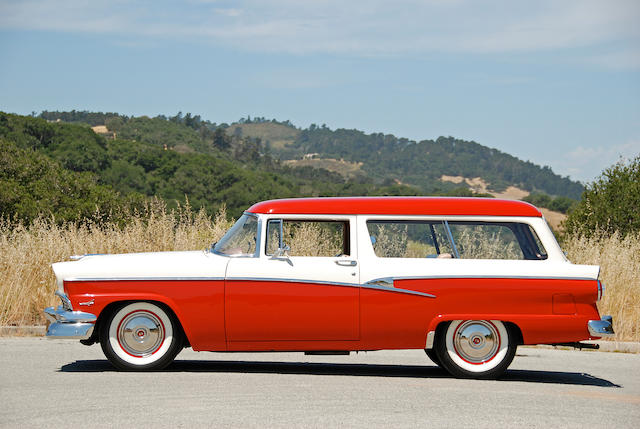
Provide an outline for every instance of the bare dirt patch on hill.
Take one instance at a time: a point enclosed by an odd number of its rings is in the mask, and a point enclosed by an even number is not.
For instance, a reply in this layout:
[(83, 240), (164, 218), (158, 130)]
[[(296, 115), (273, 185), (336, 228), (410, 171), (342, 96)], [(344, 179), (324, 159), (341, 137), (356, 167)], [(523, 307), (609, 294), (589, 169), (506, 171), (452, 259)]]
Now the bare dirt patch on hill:
[(463, 182), (467, 185), (469, 189), (477, 193), (487, 193), (489, 184), (480, 177), (470, 178), (466, 178), (462, 176), (452, 176), (442, 175), (440, 180), (444, 182), (449, 182), (457, 184), (463, 183)]
[(357, 163), (334, 159), (303, 159), (301, 160), (288, 160), (284, 161), (284, 164), (292, 167), (302, 167), (309, 166), (315, 168), (325, 169), (339, 174), (346, 178), (354, 177), (361, 172), (362, 161)]
[(240, 137), (260, 138), (265, 142), (269, 142), (274, 149), (281, 149), (285, 146), (294, 142), (300, 133), (298, 129), (285, 125), (276, 123), (266, 122), (264, 123), (256, 123), (234, 124), (227, 129), (227, 134), (232, 135), (239, 133)]
[(516, 200), (521, 200), (526, 197), (531, 193), (527, 191), (514, 186), (508, 186), (507, 189), (501, 192), (488, 192), (492, 195), (497, 198)]

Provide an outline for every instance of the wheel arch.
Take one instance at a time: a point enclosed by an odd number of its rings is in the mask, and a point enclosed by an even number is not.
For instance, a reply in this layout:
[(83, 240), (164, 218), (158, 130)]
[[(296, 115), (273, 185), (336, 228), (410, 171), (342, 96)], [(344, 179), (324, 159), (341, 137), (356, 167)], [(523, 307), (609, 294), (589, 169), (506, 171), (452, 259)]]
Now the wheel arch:
[(120, 299), (116, 299), (108, 303), (98, 315), (92, 335), (89, 339), (80, 341), (84, 344), (88, 345), (96, 343), (100, 341), (100, 337), (101, 325), (107, 321), (111, 315), (126, 305), (137, 302), (147, 302), (161, 307), (171, 317), (176, 321), (177, 327), (184, 339), (184, 347), (189, 347), (190, 345), (189, 338), (178, 315), (171, 305), (161, 300), (153, 299), (126, 299), (122, 298)]
[(442, 332), (446, 327), (448, 323), (454, 320), (500, 320), (510, 332), (515, 340), (516, 345), (523, 345), (524, 343), (522, 330), (512, 317), (508, 317), (503, 315), (489, 314), (439, 314), (431, 322), (428, 329), (428, 332), (435, 332), (434, 342), (434, 346)]

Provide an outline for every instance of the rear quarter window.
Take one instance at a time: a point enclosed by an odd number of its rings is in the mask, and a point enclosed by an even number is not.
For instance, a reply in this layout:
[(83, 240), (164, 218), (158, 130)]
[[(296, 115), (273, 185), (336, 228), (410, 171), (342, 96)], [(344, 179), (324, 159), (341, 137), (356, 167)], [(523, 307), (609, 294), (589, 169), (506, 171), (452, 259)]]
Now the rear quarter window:
[(443, 221), (370, 220), (366, 223), (375, 255), (386, 258), (449, 258), (472, 259), (526, 260), (542, 260), (548, 257), (534, 230), (528, 224), (515, 222)]

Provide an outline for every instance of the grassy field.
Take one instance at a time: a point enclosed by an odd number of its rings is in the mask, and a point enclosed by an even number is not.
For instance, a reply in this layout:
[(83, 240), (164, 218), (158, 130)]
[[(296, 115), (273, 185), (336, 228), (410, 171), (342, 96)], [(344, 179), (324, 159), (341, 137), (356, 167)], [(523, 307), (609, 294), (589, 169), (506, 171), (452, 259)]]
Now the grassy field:
[(564, 241), (563, 247), (571, 261), (578, 264), (592, 264), (601, 266), (600, 279), (604, 284), (606, 289), (603, 299), (598, 304), (601, 314), (608, 314), (613, 316), (616, 339), (620, 341), (640, 341), (640, 235), (635, 236), (629, 235), (625, 238), (621, 238), (617, 233), (612, 236), (603, 238), (569, 238)]
[(48, 305), (59, 305), (59, 299), (53, 295), (56, 289), (55, 278), (50, 266), (54, 262), (68, 260), (71, 255), (94, 253), (127, 253), (138, 252), (205, 249), (220, 238), (231, 225), (223, 209), (212, 219), (203, 212), (193, 213), (188, 206), (169, 213), (161, 203), (147, 207), (147, 212), (132, 216), (130, 223), (122, 228), (112, 223), (101, 224), (70, 224), (59, 226), (47, 220), (36, 220), (32, 225), (15, 227), (5, 223), (0, 223), (0, 326), (44, 324), (42, 309)]
[[(126, 253), (133, 252), (205, 249), (220, 238), (231, 225), (222, 211), (212, 218), (203, 213), (194, 213), (187, 207), (169, 213), (162, 204), (158, 203), (147, 208), (147, 212), (132, 216), (130, 223), (123, 227), (113, 224), (70, 224), (59, 226), (53, 222), (41, 219), (28, 226), (0, 222), (0, 326), (43, 324), (42, 308), (51, 305), (58, 305), (58, 300), (53, 294), (56, 288), (54, 275), (50, 267), (51, 263), (68, 259), (70, 255), (90, 253)], [(640, 341), (640, 236), (623, 238), (615, 235), (604, 239), (567, 238), (563, 246), (572, 262), (601, 265), (601, 279), (607, 287), (604, 299), (598, 304), (601, 314), (612, 314), (617, 335), (615, 339), (621, 341)]]

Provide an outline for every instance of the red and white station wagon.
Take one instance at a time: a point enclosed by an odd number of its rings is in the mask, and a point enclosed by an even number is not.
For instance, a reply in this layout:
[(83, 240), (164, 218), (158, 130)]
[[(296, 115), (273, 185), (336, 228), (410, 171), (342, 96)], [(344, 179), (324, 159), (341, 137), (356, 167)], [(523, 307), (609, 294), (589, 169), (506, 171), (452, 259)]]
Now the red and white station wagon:
[(524, 202), (475, 198), (389, 197), (278, 199), (253, 205), (212, 249), (201, 251), (81, 256), (72, 261), (53, 264), (63, 305), (44, 309), (51, 322), (47, 334), (51, 338), (78, 338), (85, 344), (100, 343), (107, 358), (119, 369), (160, 369), (170, 364), (184, 346), (197, 351), (296, 351), (311, 353), (339, 353), (388, 349), (424, 349), (434, 362), (455, 376), (485, 378), (498, 376), (510, 365), (518, 345), (571, 343), (614, 334), (610, 316), (600, 318), (596, 304), (604, 290), (598, 279), (599, 267), (569, 263), (538, 209)]

